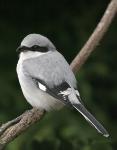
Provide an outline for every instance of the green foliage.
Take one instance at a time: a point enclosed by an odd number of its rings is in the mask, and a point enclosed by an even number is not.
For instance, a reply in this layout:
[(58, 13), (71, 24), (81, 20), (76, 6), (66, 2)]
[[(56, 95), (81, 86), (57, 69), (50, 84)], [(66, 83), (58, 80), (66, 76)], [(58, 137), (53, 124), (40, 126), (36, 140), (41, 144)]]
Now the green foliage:
[[(26, 101), (23, 96), (18, 82), (15, 69), (18, 58), (14, 50), (19, 46), (20, 42), (25, 35), (36, 32), (44, 35), (51, 39), (56, 46), (69, 62), (69, 64), (88, 38), (97, 24), (107, 5), (109, 0), (100, 1), (86, 0), (79, 0), (72, 1), (68, 0), (58, 1), (51, 0), (49, 1), (41, 0), (36, 2), (29, 0), (28, 2), (14, 1), (16, 2), (6, 1), (8, 2), (2, 1), (0, 3), (1, 16), (0, 23), (0, 124), (15, 117), (31, 107)], [(65, 108), (56, 112), (54, 111), (49, 113), (38, 123), (32, 127), (26, 132), (20, 136), (6, 147), (6, 150), (36, 150), (40, 149), (45, 150), (45, 149), (62, 150), (66, 149), (69, 150), (116, 150), (117, 144), (117, 120), (116, 122), (117, 114), (117, 74), (116, 67), (117, 45), (116, 38), (117, 34), (116, 29), (117, 23), (116, 18), (104, 39), (93, 53), (77, 75), (78, 85), (82, 98), (85, 104), (97, 118), (107, 129), (111, 135), (109, 139), (107, 139), (99, 134), (83, 119), (79, 113), (71, 109)]]

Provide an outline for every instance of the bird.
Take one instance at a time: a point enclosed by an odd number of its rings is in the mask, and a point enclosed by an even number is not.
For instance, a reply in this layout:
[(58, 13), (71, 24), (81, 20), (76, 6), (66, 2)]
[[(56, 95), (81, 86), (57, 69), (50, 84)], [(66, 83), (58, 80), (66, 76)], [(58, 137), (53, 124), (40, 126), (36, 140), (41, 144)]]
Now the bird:
[(70, 67), (68, 63), (62, 54), (58, 52), (56, 48), (52, 42), (46, 37), (42, 35), (34, 33), (31, 34), (27, 35), (22, 41), (20, 45), (17, 49), (18, 55), (19, 53), (19, 58), (16, 69), (20, 85), (24, 96), (30, 105), (35, 108), (48, 112), (52, 110), (58, 110), (65, 106), (73, 107), (76, 110), (100, 133), (104, 136), (108, 138), (109, 134), (105, 128), (99, 123), (91, 113), (87, 110), (82, 101), (77, 87), (77, 82), (75, 76)]

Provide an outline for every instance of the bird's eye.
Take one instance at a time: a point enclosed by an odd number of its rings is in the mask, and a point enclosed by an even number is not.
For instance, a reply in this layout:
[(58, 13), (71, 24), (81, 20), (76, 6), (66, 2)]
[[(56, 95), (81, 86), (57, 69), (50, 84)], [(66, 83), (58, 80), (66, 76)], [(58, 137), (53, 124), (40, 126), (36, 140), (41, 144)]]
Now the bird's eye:
[(31, 47), (34, 49), (38, 49), (40, 47), (37, 45), (35, 45)]
[(32, 51), (37, 51), (42, 52), (45, 53), (43, 52), (48, 52), (48, 48), (46, 47), (41, 47), (37, 45), (35, 45), (31, 47)]

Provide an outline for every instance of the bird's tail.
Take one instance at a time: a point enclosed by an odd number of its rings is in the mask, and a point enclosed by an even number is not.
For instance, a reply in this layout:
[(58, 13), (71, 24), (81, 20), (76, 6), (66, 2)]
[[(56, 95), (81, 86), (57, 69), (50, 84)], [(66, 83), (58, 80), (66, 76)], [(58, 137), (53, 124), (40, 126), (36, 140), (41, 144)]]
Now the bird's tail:
[(109, 135), (105, 128), (99, 123), (87, 109), (80, 103), (78, 104), (73, 104), (73, 107), (81, 113), (84, 117), (92, 126), (96, 128), (96, 130), (100, 133), (104, 135), (102, 136), (108, 137)]

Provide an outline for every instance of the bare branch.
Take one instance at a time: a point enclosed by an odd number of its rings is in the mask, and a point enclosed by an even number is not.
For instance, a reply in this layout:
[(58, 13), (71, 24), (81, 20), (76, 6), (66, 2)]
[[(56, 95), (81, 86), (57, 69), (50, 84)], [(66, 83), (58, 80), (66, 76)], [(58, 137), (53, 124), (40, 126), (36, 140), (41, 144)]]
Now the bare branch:
[(4, 133), (6, 129), (7, 129), (11, 126), (19, 122), (22, 118), (24, 114), (21, 114), (23, 115), (19, 116), (13, 120), (9, 121), (1, 126), (0, 129), (0, 136)]
[(113, 19), (117, 12), (117, 0), (112, 0), (108, 6), (102, 18), (98, 24), (96, 28), (88, 40), (80, 51), (72, 62), (71, 65), (71, 67), (74, 73), (78, 72), (81, 67), (85, 62), (89, 56), (95, 49), (96, 47), (102, 39), (105, 34), (106, 31), (108, 30), (109, 26), (111, 23)]
[[(3, 128), (1, 129), (5, 128), (6, 129), (3, 133), (0, 138), (0, 150), (4, 148), (5, 145), (6, 147), (6, 144), (13, 140), (19, 135), (33, 124), (35, 123), (43, 117), (45, 113), (43, 112), (45, 111), (41, 111), (35, 108), (32, 109), (27, 111), (17, 118), (5, 124), (4, 123), (0, 129)], [(19, 122), (16, 121), (20, 120), (19, 121)]]
[[(85, 62), (91, 53), (91, 52), (95, 50), (96, 46), (98, 45), (108, 28), (112, 21), (114, 17), (117, 12), (117, 0), (111, 0), (111, 1), (104, 14), (101, 20), (97, 26), (93, 33), (89, 39), (79, 53), (72, 62), (71, 65), (71, 67), (74, 73), (76, 73), (81, 67)], [(23, 132), (29, 127), (33, 124), (40, 120), (44, 115), (44, 112), (34, 108), (30, 110), (22, 114), (22, 115), (15, 119), (2, 125), (0, 129), (0, 150), (2, 150), (6, 144), (13, 140)]]

